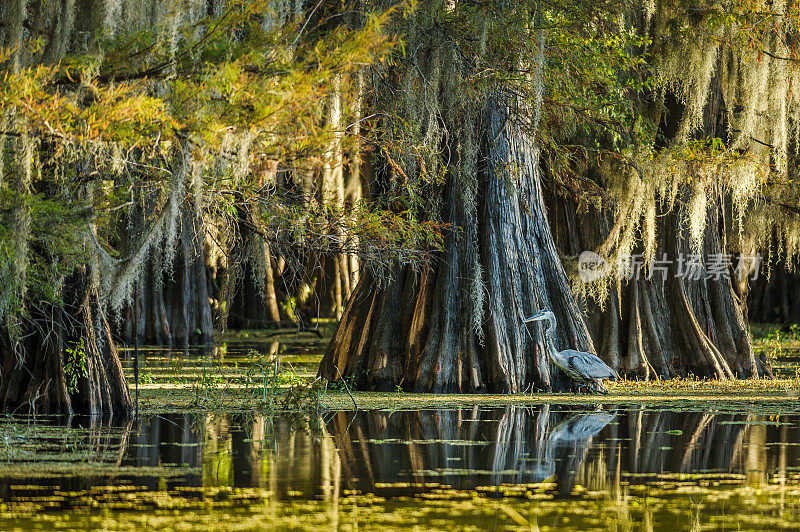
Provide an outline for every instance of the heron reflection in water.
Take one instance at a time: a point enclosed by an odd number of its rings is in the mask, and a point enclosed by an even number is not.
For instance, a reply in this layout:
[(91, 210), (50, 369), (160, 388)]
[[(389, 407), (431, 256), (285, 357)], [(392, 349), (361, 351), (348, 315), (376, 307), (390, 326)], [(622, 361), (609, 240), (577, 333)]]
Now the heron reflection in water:
[[(579, 462), (584, 459), (590, 443), (590, 439), (597, 435), (610, 423), (615, 419), (617, 413), (599, 410), (575, 413), (560, 422), (549, 431), (543, 450), (537, 464), (528, 471), (533, 474), (534, 480), (540, 482), (553, 477), (563, 477), (556, 474), (556, 456), (559, 450), (570, 446), (574, 447), (567, 451), (567, 455), (563, 457), (569, 463), (565, 464), (565, 471), (575, 470), (574, 462)], [(572, 475), (566, 473), (564, 477), (559, 479), (560, 483), (571, 486)]]

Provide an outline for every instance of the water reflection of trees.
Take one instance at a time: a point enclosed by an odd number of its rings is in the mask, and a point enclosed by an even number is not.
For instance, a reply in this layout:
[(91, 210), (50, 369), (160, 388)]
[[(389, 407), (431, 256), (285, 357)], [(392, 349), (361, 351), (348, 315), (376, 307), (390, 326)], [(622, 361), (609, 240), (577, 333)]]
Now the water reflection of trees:
[[(125, 465), (152, 468), (175, 468), (175, 473), (166, 479), (160, 474), (143, 474), (136, 479), (138, 483), (152, 489), (160, 489), (165, 481), (168, 486), (183, 485), (195, 486), (200, 484), (200, 475), (192, 471), (200, 468), (202, 461), (202, 441), (196, 416), (189, 414), (162, 414), (158, 415), (140, 416), (137, 420), (130, 439), (135, 443), (127, 454)], [(187, 474), (185, 468), (189, 468)]]
[(746, 474), (751, 483), (767, 482), (767, 474), (797, 463), (797, 451), (795, 446), (766, 444), (790, 441), (790, 432), (797, 434), (796, 425), (767, 425), (763, 417), (744, 414), (712, 414), (704, 412), (658, 411), (642, 407), (613, 411), (585, 410), (547, 405), (496, 409), (477, 408), (431, 411), (338, 413), (327, 425), (339, 451), (345, 488), (369, 490), (380, 484), (401, 481), (420, 483), (442, 483), (458, 488), (469, 488), (484, 484), (535, 483), (554, 478), (562, 492), (570, 492), (576, 483), (595, 489), (603, 489), (623, 477), (632, 482), (667, 473), (717, 472)]
[(64, 490), (79, 490), (88, 488), (96, 478), (116, 478), (116, 468), (123, 464), (125, 455), (128, 450), (133, 421), (129, 418), (74, 416), (61, 416), (37, 420), (8, 418), (0, 423), (0, 500), (5, 500), (28, 491), (20, 479), (37, 484), (39, 488), (49, 487)]
[(203, 485), (208, 486), (239, 486), (268, 488), (279, 496), (284, 496), (291, 492), (302, 492), (303, 496), (315, 497), (324, 491), (325, 478), (333, 478), (329, 464), (336, 453), (331, 440), (308, 425), (262, 415), (208, 415), (203, 418)]
[(441, 411), (338, 413), (328, 426), (342, 457), (343, 479), (349, 489), (371, 489), (377, 484), (404, 481), (418, 483), (442, 483), (458, 488), (469, 488), (484, 484), (519, 483), (537, 483), (553, 477), (569, 479), (571, 470), (584, 458), (593, 438), (616, 416), (612, 413), (600, 411), (576, 413), (545, 405), (536, 407), (496, 409), (471, 408)]
[(613, 409), (595, 409), (550, 405), (520, 407), (384, 412), (377, 411), (332, 413), (317, 426), (315, 421), (305, 425), (263, 416), (225, 415), (180, 415), (148, 417), (137, 423), (135, 445), (127, 453), (129, 463), (152, 465), (176, 464), (200, 469), (202, 473), (185, 475), (179, 483), (209, 486), (240, 486), (268, 488), (282, 498), (291, 494), (336, 501), (343, 488), (370, 491), (392, 482), (435, 483), (466, 489), (481, 485), (522, 484), (554, 480), (562, 493), (570, 492), (577, 483), (599, 491), (611, 489), (622, 480), (641, 483), (663, 473), (693, 473), (707, 471), (745, 474), (749, 483), (764, 483), (772, 473), (780, 474), (798, 463), (797, 447), (787, 443), (798, 440), (800, 433), (795, 419), (768, 420), (756, 415), (656, 410), (642, 406)]

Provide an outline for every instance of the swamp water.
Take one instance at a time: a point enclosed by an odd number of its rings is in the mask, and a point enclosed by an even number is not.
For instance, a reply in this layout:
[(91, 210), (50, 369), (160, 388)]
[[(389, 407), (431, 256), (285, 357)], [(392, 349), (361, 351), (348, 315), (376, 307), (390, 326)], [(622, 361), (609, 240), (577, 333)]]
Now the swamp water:
[[(404, 409), (404, 393), (373, 410), (322, 410), (293, 420), (260, 412), (191, 411), (146, 411), (134, 418), (121, 420), (0, 418), (0, 530), (106, 529), (213, 530), (305, 529), (352, 529), (699, 530), (800, 530), (800, 404), (790, 400), (769, 411), (752, 405), (679, 402), (490, 405), (482, 404)], [(174, 379), (166, 369), (178, 366), (181, 380), (205, 380), (207, 354), (142, 351), (150, 378)], [(267, 345), (264, 351), (281, 353), (282, 361), (300, 373), (314, 370), (309, 350)], [(247, 375), (246, 352), (252, 354), (252, 346), (228, 345), (223, 375)]]

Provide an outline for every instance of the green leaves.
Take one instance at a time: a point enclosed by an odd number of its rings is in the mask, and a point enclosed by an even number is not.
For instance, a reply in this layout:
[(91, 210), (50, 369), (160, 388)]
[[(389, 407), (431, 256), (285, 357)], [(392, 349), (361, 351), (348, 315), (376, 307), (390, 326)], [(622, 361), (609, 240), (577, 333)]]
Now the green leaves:
[(64, 373), (67, 383), (68, 392), (71, 394), (77, 394), (80, 380), (88, 377), (88, 368), (87, 355), (85, 349), (84, 339), (81, 337), (78, 341), (65, 348), (64, 353)]
[[(350, 232), (349, 245), (401, 246), (426, 245), (436, 236), (425, 227), (394, 218), (390, 212), (363, 204), (349, 214), (313, 203), (295, 205), (270, 200), (279, 193), (273, 180), (276, 167), (310, 173), (330, 163), (332, 141), (346, 154), (364, 140), (349, 133), (365, 94), (358, 77), (370, 64), (384, 62), (398, 41), (385, 29), (398, 10), (394, 8), (343, 18), (336, 4), (289, 17), (271, 12), (275, 4), (266, 0), (231, 0), (222, 12), (193, 19), (182, 12), (168, 13), (154, 26), (131, 32), (121, 26), (113, 32), (88, 32), (87, 51), (65, 56), (58, 64), (29, 64), (14, 69), (11, 50), (0, 50), (0, 119), (3, 156), (0, 181), (0, 236), (0, 317), (6, 311), (25, 314), (25, 301), (58, 303), (64, 278), (78, 267), (95, 267), (99, 257), (107, 263), (144, 260), (137, 250), (150, 228), (162, 219), (172, 190), (180, 191), (179, 202), (193, 201), (207, 220), (225, 227), (253, 205), (261, 231), (280, 230), (297, 246), (320, 247), (330, 230)], [(21, 183), (26, 170), (16, 156), (18, 139), (24, 139), (32, 149), (31, 177)], [(43, 57), (47, 42), (23, 42), (27, 57)], [(337, 125), (328, 119), (331, 98), (335, 93), (341, 106)], [(133, 212), (140, 213), (136, 231), (130, 227)], [(100, 275), (112, 277), (118, 273), (98, 270)], [(136, 268), (126, 268), (127, 283)]]

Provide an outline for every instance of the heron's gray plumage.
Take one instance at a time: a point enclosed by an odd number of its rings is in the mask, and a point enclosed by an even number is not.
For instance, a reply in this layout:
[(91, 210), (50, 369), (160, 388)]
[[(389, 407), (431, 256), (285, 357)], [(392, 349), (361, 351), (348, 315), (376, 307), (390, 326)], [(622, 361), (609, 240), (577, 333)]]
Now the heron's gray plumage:
[(567, 364), (576, 370), (578, 374), (588, 379), (602, 379), (615, 378), (617, 375), (615, 371), (607, 365), (596, 355), (571, 349), (558, 352), (559, 357), (565, 359)]
[(547, 352), (554, 364), (565, 372), (573, 380), (580, 384), (593, 384), (598, 390), (608, 393), (602, 385), (602, 380), (618, 378), (617, 373), (601, 359), (597, 356), (591, 353), (571, 349), (557, 350), (555, 346), (555, 337), (556, 319), (554, 313), (548, 309), (544, 309), (537, 314), (524, 320), (525, 323), (532, 321), (547, 320), (548, 326), (545, 333)]

